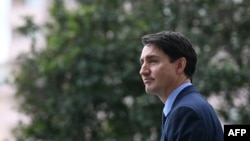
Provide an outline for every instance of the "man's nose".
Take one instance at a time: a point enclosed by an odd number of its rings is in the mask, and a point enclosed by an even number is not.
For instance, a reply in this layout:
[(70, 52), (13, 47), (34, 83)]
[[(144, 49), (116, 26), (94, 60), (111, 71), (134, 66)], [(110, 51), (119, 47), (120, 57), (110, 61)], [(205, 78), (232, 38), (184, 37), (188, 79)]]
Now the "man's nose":
[(140, 75), (148, 75), (150, 73), (150, 69), (149, 69), (147, 64), (142, 64), (141, 66), (140, 73), (139, 71)]

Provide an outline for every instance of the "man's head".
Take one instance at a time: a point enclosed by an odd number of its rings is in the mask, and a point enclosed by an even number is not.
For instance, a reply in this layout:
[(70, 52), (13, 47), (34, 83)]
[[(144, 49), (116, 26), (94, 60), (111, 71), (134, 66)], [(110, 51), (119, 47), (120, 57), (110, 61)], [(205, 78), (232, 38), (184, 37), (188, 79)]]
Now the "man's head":
[(169, 56), (171, 62), (173, 62), (181, 57), (183, 57), (185, 58), (187, 62), (186, 67), (184, 71), (187, 77), (190, 77), (188, 78), (192, 79), (192, 77), (195, 72), (197, 60), (197, 56), (195, 50), (194, 50), (192, 45), (187, 38), (182, 35), (182, 34), (178, 32), (173, 32), (163, 31), (153, 34), (149, 34), (142, 37), (142, 42), (144, 45), (148, 44), (152, 44), (159, 48), (161, 50), (166, 54)]
[(161, 99), (164, 102), (173, 89), (174, 89), (184, 82), (190, 81), (195, 71), (196, 61), (197, 63), (197, 57), (195, 52), (191, 44), (182, 34), (175, 32), (158, 32), (160, 33), (146, 35), (142, 37), (142, 41), (144, 45), (141, 55), (140, 59), (141, 65), (140, 74), (144, 82), (146, 91), (148, 93), (157, 94)]

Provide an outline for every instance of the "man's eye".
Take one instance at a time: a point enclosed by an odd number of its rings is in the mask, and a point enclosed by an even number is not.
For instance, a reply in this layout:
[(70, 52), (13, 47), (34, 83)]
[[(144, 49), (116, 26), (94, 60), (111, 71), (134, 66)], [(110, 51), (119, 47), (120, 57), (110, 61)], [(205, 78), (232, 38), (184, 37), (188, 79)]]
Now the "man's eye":
[(148, 62), (153, 63), (157, 63), (159, 61), (155, 60), (151, 60)]
[(140, 65), (143, 65), (144, 62), (142, 61), (140, 61)]

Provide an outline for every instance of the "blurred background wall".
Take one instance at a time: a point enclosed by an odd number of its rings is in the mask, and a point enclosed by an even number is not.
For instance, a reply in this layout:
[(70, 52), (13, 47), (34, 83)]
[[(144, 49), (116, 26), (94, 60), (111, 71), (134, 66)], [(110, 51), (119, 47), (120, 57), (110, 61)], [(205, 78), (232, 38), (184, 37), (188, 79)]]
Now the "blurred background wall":
[[(17, 102), (14, 97), (14, 88), (6, 83), (6, 80), (9, 79), (11, 80), (11, 73), (16, 65), (16, 58), (19, 53), (30, 51), (30, 40), (21, 35), (16, 31), (16, 27), (20, 26), (24, 24), (22, 17), (28, 15), (33, 16), (35, 23), (39, 24), (43, 24), (46, 18), (47, 18), (47, 14), (48, 0), (1, 0), (0, 5), (0, 40), (1, 38), (0, 47), (0, 115), (1, 113), (0, 120), (0, 141), (12, 141), (14, 140), (11, 134), (11, 128), (18, 124), (18, 121), (21, 120), (28, 123), (28, 117), (18, 112), (16, 106), (17, 106)], [(44, 43), (42, 38), (39, 38), (38, 44), (42, 45)]]

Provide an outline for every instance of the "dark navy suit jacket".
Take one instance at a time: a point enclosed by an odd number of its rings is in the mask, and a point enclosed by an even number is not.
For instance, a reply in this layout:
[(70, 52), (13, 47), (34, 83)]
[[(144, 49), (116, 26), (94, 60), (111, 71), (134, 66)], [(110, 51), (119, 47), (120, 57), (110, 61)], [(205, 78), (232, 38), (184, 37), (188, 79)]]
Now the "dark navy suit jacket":
[(198, 93), (194, 86), (191, 85), (183, 89), (176, 98), (174, 102), (171, 110), (166, 118), (166, 120), (163, 126), (162, 132), (161, 141), (223, 141), (224, 139), (223, 131), (222, 126), (217, 116), (215, 111), (211, 105)]

